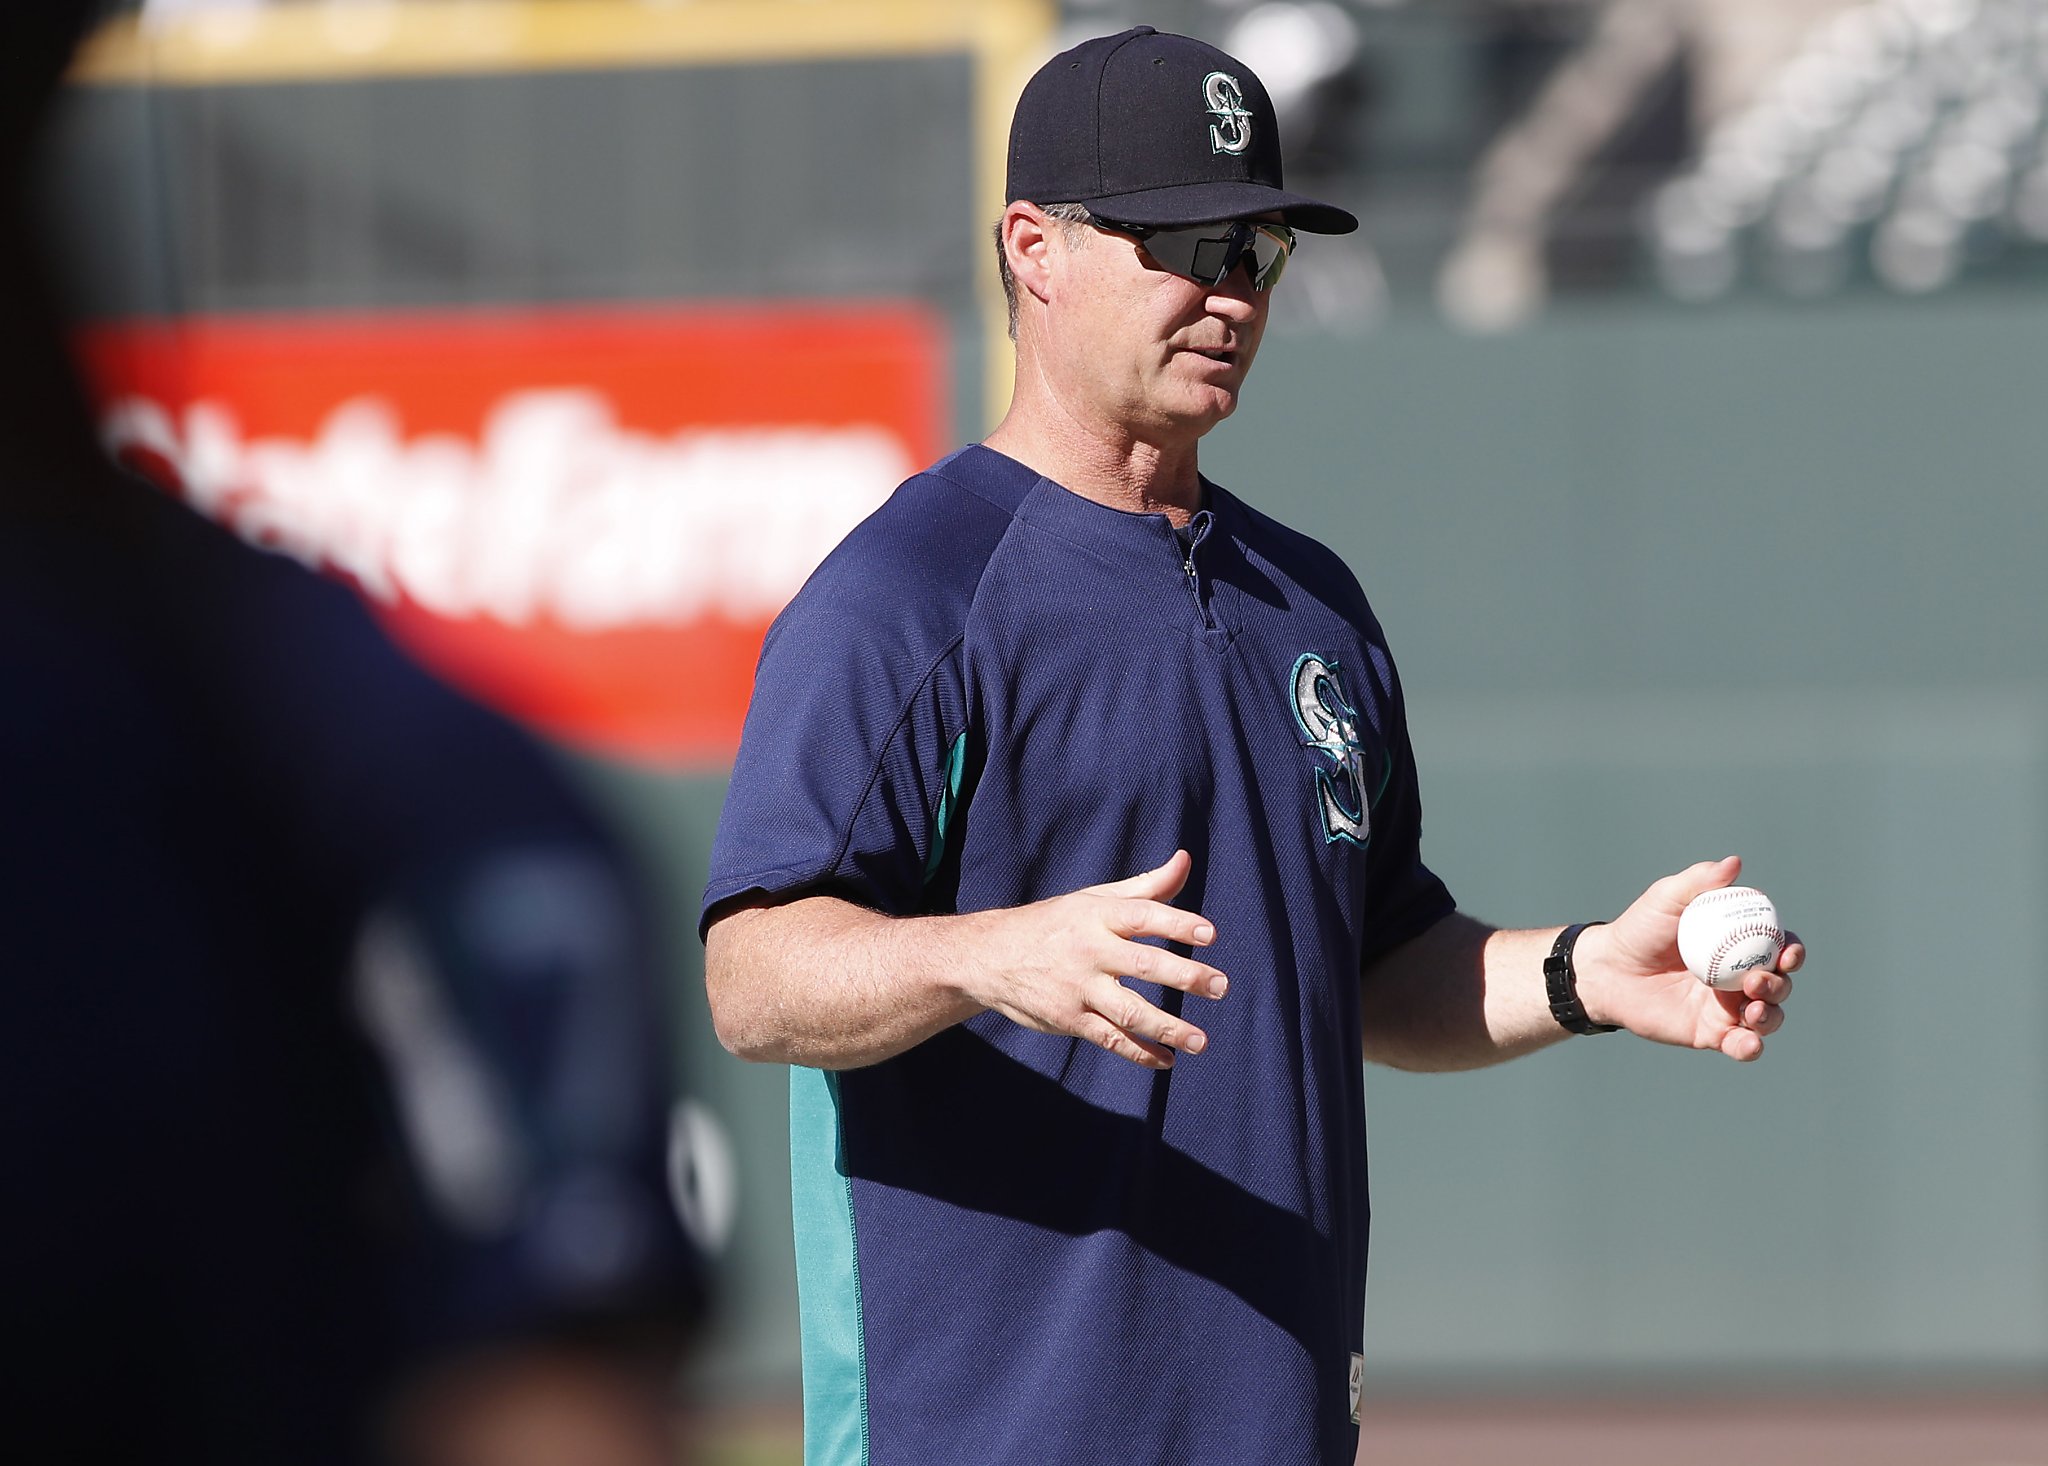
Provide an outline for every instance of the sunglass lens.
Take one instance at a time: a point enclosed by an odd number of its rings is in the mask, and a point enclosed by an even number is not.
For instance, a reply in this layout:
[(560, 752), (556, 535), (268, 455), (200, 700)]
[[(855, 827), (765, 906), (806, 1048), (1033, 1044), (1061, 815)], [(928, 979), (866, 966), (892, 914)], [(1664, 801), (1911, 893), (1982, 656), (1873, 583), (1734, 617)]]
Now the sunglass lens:
[(1177, 230), (1160, 230), (1144, 238), (1144, 248), (1161, 267), (1212, 287), (1220, 283), (1247, 253), (1251, 255), (1250, 268), (1254, 289), (1264, 291), (1277, 281), (1285, 264), (1292, 238), (1276, 227), (1241, 224), (1224, 226), (1220, 234), (1214, 226)]
[(1292, 232), (1277, 226), (1257, 226), (1251, 246), (1254, 257), (1253, 277), (1255, 288), (1262, 291), (1272, 288), (1283, 272), (1294, 243)]
[(1241, 251), (1236, 248), (1232, 235), (1206, 237), (1194, 236), (1188, 242), (1185, 252), (1189, 262), (1188, 267), (1179, 271), (1201, 283), (1213, 286), (1221, 281), (1234, 266)]
[[(1204, 280), (1198, 272), (1198, 258), (1205, 245), (1227, 245), (1227, 240), (1213, 240), (1201, 230), (1158, 230), (1141, 235), (1142, 248), (1162, 269), (1205, 283), (1213, 283), (1213, 280)], [(1213, 267), (1216, 261), (1212, 259), (1208, 263)]]

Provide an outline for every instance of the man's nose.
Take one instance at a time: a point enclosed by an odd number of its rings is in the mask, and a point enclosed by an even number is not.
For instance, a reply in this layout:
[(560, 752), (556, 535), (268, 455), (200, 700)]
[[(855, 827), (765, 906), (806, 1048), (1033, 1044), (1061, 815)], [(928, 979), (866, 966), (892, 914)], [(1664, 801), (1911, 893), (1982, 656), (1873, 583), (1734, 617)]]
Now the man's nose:
[(1264, 303), (1264, 295), (1254, 290), (1252, 283), (1251, 256), (1248, 252), (1222, 280), (1211, 287), (1208, 301), (1211, 312), (1235, 321), (1249, 321), (1257, 315)]

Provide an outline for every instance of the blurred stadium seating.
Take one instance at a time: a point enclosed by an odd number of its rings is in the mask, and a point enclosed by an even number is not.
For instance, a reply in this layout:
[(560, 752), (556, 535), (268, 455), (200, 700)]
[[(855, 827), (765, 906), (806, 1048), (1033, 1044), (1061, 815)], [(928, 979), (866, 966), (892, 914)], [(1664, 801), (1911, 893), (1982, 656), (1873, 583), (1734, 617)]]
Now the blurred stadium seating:
[(1849, 7), (1814, 31), (1795, 57), (1731, 115), (1713, 121), (1694, 165), (1657, 191), (1646, 229), (1663, 285), (1680, 298), (1705, 301), (1758, 281), (1792, 295), (1826, 294), (1872, 278), (1898, 293), (1940, 290), (1970, 272), (2024, 270), (2038, 275), (2048, 259), (2048, 7), (2026, 0), (1875, 0)]

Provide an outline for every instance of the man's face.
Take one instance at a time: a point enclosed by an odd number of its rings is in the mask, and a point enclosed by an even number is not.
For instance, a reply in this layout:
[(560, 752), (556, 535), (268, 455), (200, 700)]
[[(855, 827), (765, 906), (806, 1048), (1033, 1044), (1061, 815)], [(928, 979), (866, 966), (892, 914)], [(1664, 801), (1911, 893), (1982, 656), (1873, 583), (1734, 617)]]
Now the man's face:
[(1217, 286), (1203, 285), (1158, 266), (1133, 237), (1084, 226), (1061, 240), (1057, 282), (1048, 303), (1041, 360), (1048, 386), (1077, 421), (1121, 430), (1143, 441), (1169, 443), (1196, 439), (1233, 412), (1265, 327), (1271, 293), (1253, 291), (1249, 264), (1242, 262)]

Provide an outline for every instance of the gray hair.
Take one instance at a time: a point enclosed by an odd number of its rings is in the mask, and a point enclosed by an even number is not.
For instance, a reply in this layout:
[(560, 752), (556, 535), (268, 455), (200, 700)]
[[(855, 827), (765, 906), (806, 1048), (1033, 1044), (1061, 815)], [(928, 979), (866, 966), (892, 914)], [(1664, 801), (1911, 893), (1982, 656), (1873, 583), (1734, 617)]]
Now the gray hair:
[[(1006, 305), (1008, 335), (1012, 341), (1016, 341), (1018, 326), (1018, 304), (1016, 283), (1007, 260), (1002, 222), (999, 218), (994, 228), (999, 277)], [(1061, 225), (1063, 233), (1070, 242), (1087, 226), (1094, 222), (1094, 217), (1083, 203), (1067, 202), (1041, 206), (1044, 214)]]

